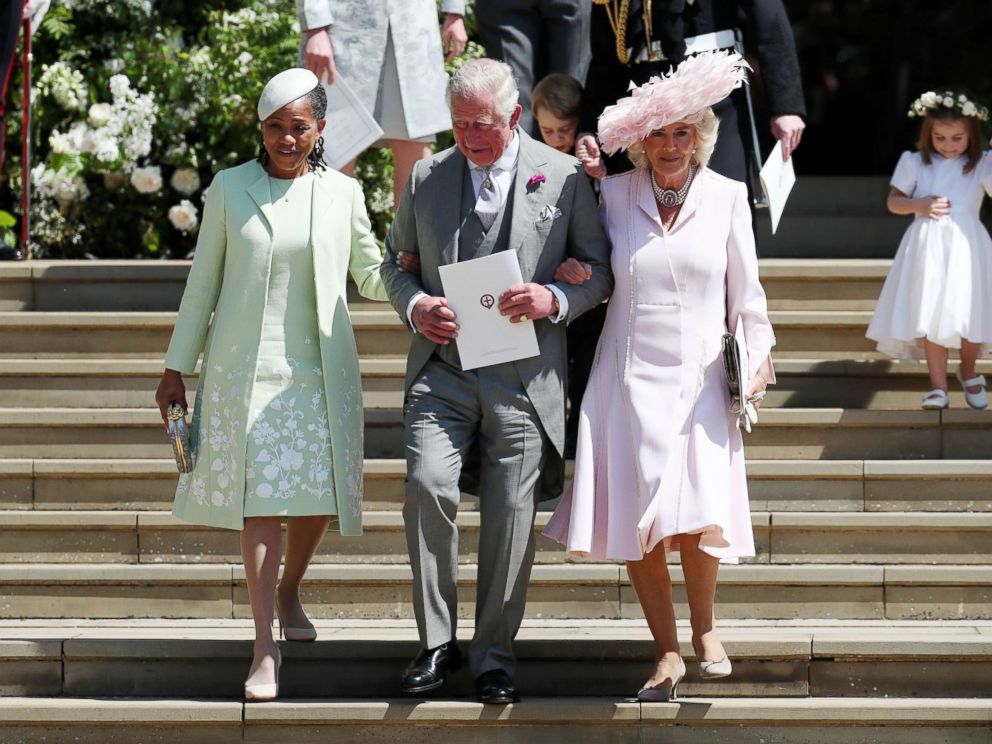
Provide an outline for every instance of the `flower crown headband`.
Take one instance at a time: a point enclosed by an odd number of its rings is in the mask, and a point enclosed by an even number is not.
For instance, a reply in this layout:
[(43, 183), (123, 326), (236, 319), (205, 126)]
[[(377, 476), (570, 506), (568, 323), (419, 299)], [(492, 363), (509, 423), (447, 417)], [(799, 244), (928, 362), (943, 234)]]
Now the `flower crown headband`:
[(965, 117), (974, 117), (981, 121), (988, 121), (989, 117), (988, 109), (973, 102), (964, 94), (957, 94), (952, 91), (943, 91), (939, 92), (927, 91), (912, 103), (908, 112), (909, 118), (922, 117), (942, 109), (954, 111)]
[(655, 76), (642, 85), (631, 89), (631, 95), (606, 108), (599, 118), (598, 129), (600, 142), (605, 152), (611, 154), (646, 139), (653, 131), (686, 118), (716, 104), (746, 83), (749, 66), (738, 53), (731, 51), (715, 51), (700, 54), (687, 58), (673, 70), (659, 77)]

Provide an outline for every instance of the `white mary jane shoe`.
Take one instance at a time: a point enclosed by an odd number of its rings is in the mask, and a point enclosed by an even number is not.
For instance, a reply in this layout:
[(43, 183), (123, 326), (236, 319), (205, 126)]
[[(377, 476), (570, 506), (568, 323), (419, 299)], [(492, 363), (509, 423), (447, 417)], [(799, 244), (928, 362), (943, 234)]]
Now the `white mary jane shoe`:
[[(982, 410), (988, 407), (988, 397), (986, 387), (986, 378), (982, 375), (978, 375), (968, 380), (962, 379), (960, 368), (956, 372), (956, 376), (964, 391), (966, 401), (972, 409)], [(981, 386), (980, 392), (975, 393), (968, 392), (968, 387)]]
[(929, 410), (937, 410), (949, 408), (949, 398), (946, 391), (938, 388), (935, 388), (924, 395), (922, 401), (922, 408)]

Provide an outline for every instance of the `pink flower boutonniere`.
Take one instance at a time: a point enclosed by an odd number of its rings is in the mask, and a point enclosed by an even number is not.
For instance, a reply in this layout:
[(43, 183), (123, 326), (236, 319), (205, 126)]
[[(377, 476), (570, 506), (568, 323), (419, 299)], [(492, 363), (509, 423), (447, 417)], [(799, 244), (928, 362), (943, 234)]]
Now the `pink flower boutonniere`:
[(527, 192), (530, 193), (534, 191), (543, 183), (547, 180), (546, 176), (542, 173), (539, 172), (532, 175), (528, 180), (526, 186)]

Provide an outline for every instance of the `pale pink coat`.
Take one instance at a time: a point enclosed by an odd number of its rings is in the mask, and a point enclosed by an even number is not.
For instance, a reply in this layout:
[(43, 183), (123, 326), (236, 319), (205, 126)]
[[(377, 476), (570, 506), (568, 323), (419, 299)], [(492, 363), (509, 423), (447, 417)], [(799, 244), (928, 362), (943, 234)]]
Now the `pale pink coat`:
[(673, 227), (666, 233), (661, 224), (648, 173), (640, 170), (608, 178), (602, 182), (601, 219), (613, 245), (612, 263), (616, 284), (581, 409), (574, 480), (544, 532), (564, 545), (570, 553), (605, 559), (639, 560), (664, 539), (676, 550), (678, 534), (699, 533), (702, 550), (727, 562), (754, 554), (742, 439), (728, 411), (730, 401), (721, 358), (721, 340), (731, 318), (731, 333), (742, 318), (753, 371), (768, 357), (775, 340), (767, 313), (767, 300), (760, 283), (746, 186), (704, 168), (697, 176)]

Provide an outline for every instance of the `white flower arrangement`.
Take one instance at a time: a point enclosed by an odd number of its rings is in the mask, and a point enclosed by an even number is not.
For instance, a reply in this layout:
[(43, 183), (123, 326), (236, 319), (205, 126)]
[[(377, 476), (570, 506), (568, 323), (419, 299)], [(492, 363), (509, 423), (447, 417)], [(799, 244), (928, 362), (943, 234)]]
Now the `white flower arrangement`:
[(184, 199), (177, 205), (172, 206), (168, 212), (168, 218), (174, 227), (178, 230), (184, 233), (195, 230), (198, 224), (198, 209), (188, 200)]
[(39, 194), (55, 199), (63, 209), (73, 203), (88, 198), (90, 193), (85, 181), (81, 175), (72, 173), (69, 169), (61, 169), (57, 171), (50, 170), (44, 164), (40, 164), (31, 171), (32, 180)]
[(111, 77), (109, 85), (113, 99), (110, 118), (106, 126), (109, 133), (117, 139), (124, 157), (127, 161), (134, 162), (150, 153), (152, 142), (152, 129), (157, 119), (157, 108), (152, 94), (140, 94), (132, 88), (126, 75), (118, 74)]
[(84, 122), (75, 122), (66, 133), (60, 133), (57, 129), (53, 130), (49, 138), (49, 143), (54, 153), (67, 155), (78, 156), (83, 152), (88, 136), (89, 131)]
[(160, 166), (147, 166), (135, 168), (132, 173), (130, 179), (131, 184), (139, 193), (146, 194), (156, 193), (161, 190), (163, 183)]
[(200, 188), (201, 182), (198, 172), (193, 168), (186, 167), (175, 170), (170, 180), (170, 184), (173, 189), (185, 196), (189, 196), (195, 193)]
[(909, 118), (923, 117), (940, 109), (947, 109), (958, 112), (963, 117), (973, 117), (983, 122), (989, 120), (989, 111), (985, 106), (981, 106), (970, 100), (963, 94), (957, 94), (952, 91), (927, 91), (912, 103), (908, 112)]

